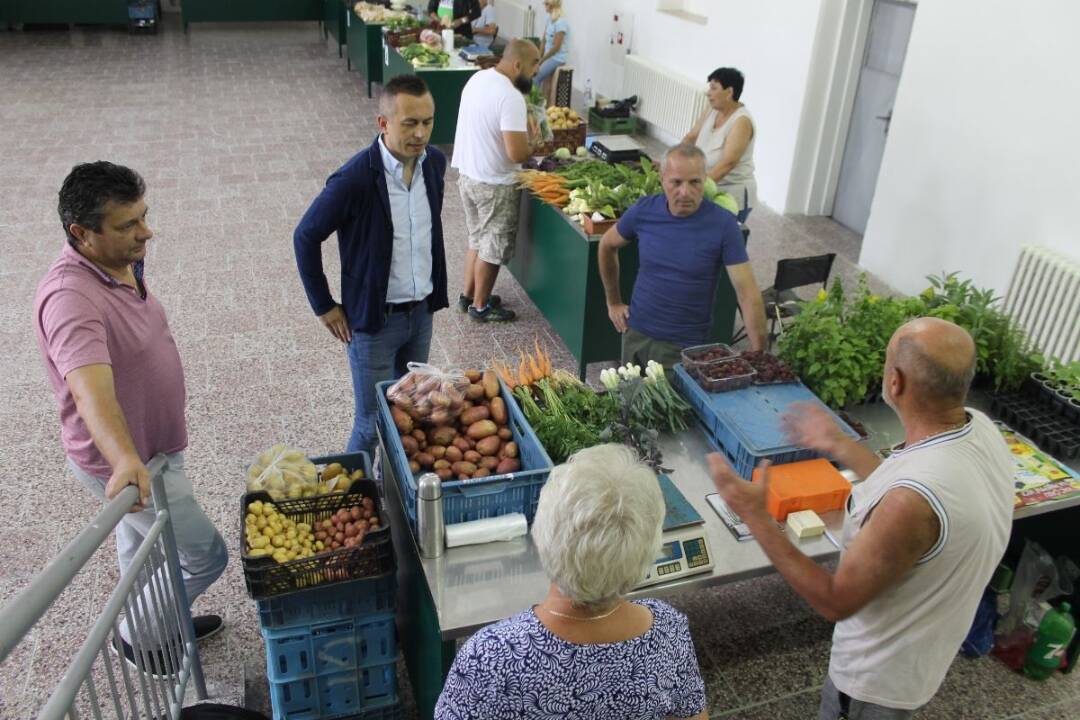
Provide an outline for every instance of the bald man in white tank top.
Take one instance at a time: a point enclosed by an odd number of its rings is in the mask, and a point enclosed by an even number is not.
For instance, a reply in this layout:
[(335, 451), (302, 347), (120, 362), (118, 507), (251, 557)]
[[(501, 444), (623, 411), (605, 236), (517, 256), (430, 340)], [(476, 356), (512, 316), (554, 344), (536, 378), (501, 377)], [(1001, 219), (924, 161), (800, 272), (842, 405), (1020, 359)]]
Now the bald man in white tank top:
[(999, 432), (984, 414), (963, 406), (974, 371), (975, 349), (970, 334), (950, 322), (922, 317), (899, 328), (888, 344), (882, 394), (904, 423), (905, 441), (885, 461), (841, 433), (825, 412), (805, 407), (787, 419), (793, 442), (826, 453), (865, 480), (855, 486), (846, 506), (840, 563), (832, 574), (801, 553), (776, 526), (765, 510), (765, 483), (746, 483), (735, 475), (719, 455), (708, 456), (718, 490), (734, 511), (741, 515), (778, 571), (817, 612), (836, 624), (828, 675), (822, 694), (819, 720), (868, 720), (908, 718), (935, 695), (973, 620), (979, 600), (1007, 545), (1013, 512), (1012, 458)]

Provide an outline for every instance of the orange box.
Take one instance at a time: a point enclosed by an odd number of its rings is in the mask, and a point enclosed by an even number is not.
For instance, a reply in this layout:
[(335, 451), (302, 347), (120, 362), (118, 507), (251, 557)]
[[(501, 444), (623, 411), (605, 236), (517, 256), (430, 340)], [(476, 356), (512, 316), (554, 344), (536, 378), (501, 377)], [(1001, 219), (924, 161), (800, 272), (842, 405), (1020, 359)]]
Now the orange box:
[[(769, 469), (769, 485), (767, 499), (767, 510), (777, 521), (784, 522), (789, 513), (808, 509), (820, 514), (842, 509), (852, 486), (828, 460), (821, 458), (773, 466)], [(752, 477), (754, 481), (760, 481), (761, 471), (755, 468)]]

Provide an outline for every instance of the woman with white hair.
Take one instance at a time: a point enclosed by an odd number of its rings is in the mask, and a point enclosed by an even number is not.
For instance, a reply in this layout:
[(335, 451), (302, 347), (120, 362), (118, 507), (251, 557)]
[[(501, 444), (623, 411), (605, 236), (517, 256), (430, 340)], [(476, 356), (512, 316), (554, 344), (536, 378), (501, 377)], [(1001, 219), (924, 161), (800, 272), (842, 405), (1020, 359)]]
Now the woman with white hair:
[(532, 608), (475, 633), (458, 652), (435, 710), (437, 720), (540, 719), (568, 717), (598, 719), (707, 718), (705, 692), (686, 618), (664, 602), (650, 598), (631, 602), (622, 597), (642, 579), (648, 564), (657, 558), (665, 503), (655, 476), (626, 446), (610, 444), (582, 450), (553, 470), (541, 493), (532, 536), (551, 585), (545, 600)]

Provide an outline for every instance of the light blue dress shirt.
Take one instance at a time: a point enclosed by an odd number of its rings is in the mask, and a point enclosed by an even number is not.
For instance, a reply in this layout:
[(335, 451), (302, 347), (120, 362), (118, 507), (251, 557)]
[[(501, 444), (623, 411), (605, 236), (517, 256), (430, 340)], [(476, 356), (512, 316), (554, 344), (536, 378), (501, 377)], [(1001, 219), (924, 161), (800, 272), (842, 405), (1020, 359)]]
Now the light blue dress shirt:
[(401, 303), (424, 299), (433, 291), (432, 270), (432, 216), (421, 165), (426, 158), (426, 152), (417, 159), (413, 174), (411, 186), (406, 186), (404, 179), (404, 164), (389, 151), (380, 136), (379, 147), (382, 158), (388, 193), (393, 227), (393, 247), (386, 303)]

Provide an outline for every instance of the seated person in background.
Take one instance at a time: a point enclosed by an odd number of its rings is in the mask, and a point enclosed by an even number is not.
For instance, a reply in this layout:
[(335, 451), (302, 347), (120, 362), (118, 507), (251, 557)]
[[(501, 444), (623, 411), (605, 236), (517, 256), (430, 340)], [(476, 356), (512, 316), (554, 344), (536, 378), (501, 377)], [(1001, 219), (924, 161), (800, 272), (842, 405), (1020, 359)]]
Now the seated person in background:
[(599, 720), (707, 718), (704, 688), (686, 618), (661, 600), (647, 599), (630, 602), (623, 598), (642, 578), (659, 549), (664, 503), (655, 474), (625, 446), (610, 444), (582, 450), (554, 470), (541, 492), (532, 534), (542, 564), (552, 583), (541, 604), (480, 630), (465, 643), (453, 663), (435, 710), (436, 720), (575, 717)]
[(740, 100), (745, 80), (741, 72), (733, 68), (719, 68), (709, 75), (707, 95), (710, 107), (683, 139), (683, 143), (696, 144), (706, 154), (706, 168), (709, 175), (717, 184), (719, 189), (732, 195), (740, 208), (738, 219), (742, 224), (757, 203), (757, 188), (753, 156), (755, 136), (754, 120)]
[(472, 22), (481, 17), (481, 8), (478, 0), (430, 0), (428, 7), (429, 18), (443, 28), (450, 29), (469, 38), (473, 38), (473, 31)]
[[(602, 238), (598, 251), (599, 268), (607, 300), (609, 316), (617, 331), (623, 334), (621, 361), (644, 365), (651, 359), (668, 368), (680, 361), (680, 349), (709, 342), (714, 298), (721, 267), (725, 267), (736, 294), (752, 350), (765, 350), (765, 314), (761, 295), (750, 265), (743, 237), (734, 214), (710, 201), (704, 201), (705, 161), (703, 152), (693, 145), (683, 144), (667, 150), (662, 161), (661, 174), (664, 193), (639, 199)], [(623, 304), (620, 288), (618, 249), (637, 239), (640, 262), (630, 305)]]
[(548, 17), (541, 46), (541, 61), (539, 69), (533, 83), (541, 89), (550, 104), (555, 104), (551, 91), (552, 79), (557, 69), (567, 62), (569, 51), (569, 26), (567, 20), (563, 17), (562, 0), (545, 0), (544, 7)]
[(494, 5), (494, 0), (479, 0), (481, 10), (480, 17), (472, 21), (472, 25), (473, 37), (475, 44), (485, 47), (490, 47), (494, 40), (498, 30)]

